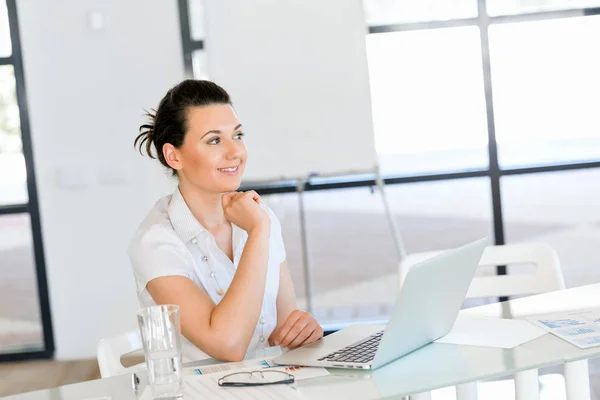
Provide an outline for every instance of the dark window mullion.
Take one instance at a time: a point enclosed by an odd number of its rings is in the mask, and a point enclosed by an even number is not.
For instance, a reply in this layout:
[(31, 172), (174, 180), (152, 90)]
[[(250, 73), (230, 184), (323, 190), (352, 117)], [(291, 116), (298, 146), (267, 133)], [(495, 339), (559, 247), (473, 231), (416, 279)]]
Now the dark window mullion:
[(558, 164), (536, 166), (528, 167), (508, 168), (504, 168), (500, 170), (500, 174), (503, 176), (520, 175), (525, 174), (538, 173), (555, 172), (562, 171), (581, 170), (593, 168), (600, 168), (600, 160), (596, 161), (582, 162)]
[(528, 22), (569, 18), (581, 17), (585, 16), (600, 15), (600, 7), (594, 8), (576, 9), (568, 10), (546, 11), (520, 14), (516, 15), (505, 15), (489, 17), (489, 23), (492, 24), (515, 23)]
[(442, 21), (412, 22), (402, 23), (396, 24), (374, 25), (369, 26), (369, 33), (375, 34), (379, 33), (383, 33), (405, 31), (423, 30), (458, 27), (469, 26), (476, 26), (479, 22), (478, 18), (469, 18), (467, 19), (458, 19)]
[(190, 44), (190, 45), (192, 52), (196, 50), (204, 50), (204, 41), (202, 40), (192, 40)]
[(504, 235), (500, 188), (500, 171), (498, 158), (496, 137), (491, 74), (491, 67), (488, 30), (489, 26), (489, 19), (487, 15), (486, 0), (478, 0), (479, 27), (480, 33), (482, 65), (483, 71), (487, 123), (488, 129), (489, 174), (491, 182), (493, 216), (495, 244), (500, 245), (504, 244)]
[[(486, 109), (486, 113), (488, 128), (489, 172), (491, 187), (494, 231), (494, 240), (496, 245), (503, 245), (505, 242), (502, 209), (500, 179), (501, 177), (498, 158), (498, 152), (496, 139), (491, 72), (491, 64), (489, 40), (489, 19), (487, 13), (487, 9), (486, 0), (478, 0), (478, 8), (481, 49)], [(505, 275), (507, 270), (505, 265), (495, 267), (497, 275)], [(507, 301), (508, 297), (499, 297), (499, 301)]]
[(187, 0), (178, 0), (179, 11), (180, 15), (181, 35), (184, 59), (184, 69), (186, 77), (193, 78), (193, 63), (192, 59), (193, 45), (193, 41), (191, 37), (191, 33), (189, 15), (189, 6)]
[(13, 61), (12, 57), (0, 57), (0, 65), (8, 65), (13, 64)]
[(14, 214), (27, 213), (29, 212), (29, 208), (28, 204), (20, 204), (16, 205), (0, 205), (0, 215)]

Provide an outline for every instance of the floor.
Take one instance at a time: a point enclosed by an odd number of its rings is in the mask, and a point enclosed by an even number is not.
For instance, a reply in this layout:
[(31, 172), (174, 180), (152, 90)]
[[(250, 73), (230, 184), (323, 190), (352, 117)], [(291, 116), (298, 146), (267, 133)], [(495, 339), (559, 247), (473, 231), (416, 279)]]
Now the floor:
[[(5, 396), (60, 386), (92, 380), (100, 378), (100, 372), (96, 359), (89, 359), (85, 360), (61, 361), (43, 360), (45, 361), (31, 361), (4, 363), (0, 363), (0, 398)], [(144, 361), (143, 356), (128, 356), (121, 359), (123, 365), (127, 367), (138, 364)]]
[(0, 397), (26, 392), (75, 383), (99, 378), (100, 375), (96, 359), (90, 360), (64, 361), (36, 361), (5, 363), (0, 363)]

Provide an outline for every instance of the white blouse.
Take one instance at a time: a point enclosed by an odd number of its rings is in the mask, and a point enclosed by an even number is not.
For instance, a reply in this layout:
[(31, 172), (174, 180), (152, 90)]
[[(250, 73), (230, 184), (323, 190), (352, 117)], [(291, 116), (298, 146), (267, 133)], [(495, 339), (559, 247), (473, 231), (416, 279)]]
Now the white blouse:
[[(154, 278), (174, 275), (187, 277), (208, 294), (216, 305), (220, 302), (230, 285), (237, 269), (248, 235), (244, 230), (232, 224), (232, 244), (234, 259), (233, 263), (218, 247), (214, 238), (194, 217), (178, 189), (173, 194), (160, 199), (140, 225), (131, 242), (129, 249), (129, 254), (137, 287), (137, 295), (142, 307), (156, 305), (146, 288), (147, 283)], [(268, 339), (277, 324), (276, 300), (279, 286), (280, 265), (286, 258), (279, 220), (267, 206), (263, 205), (271, 219), (268, 266), (265, 290), (260, 317), (248, 350), (255, 350), (268, 347)], [(183, 362), (207, 358), (207, 355), (183, 337), (182, 342)]]

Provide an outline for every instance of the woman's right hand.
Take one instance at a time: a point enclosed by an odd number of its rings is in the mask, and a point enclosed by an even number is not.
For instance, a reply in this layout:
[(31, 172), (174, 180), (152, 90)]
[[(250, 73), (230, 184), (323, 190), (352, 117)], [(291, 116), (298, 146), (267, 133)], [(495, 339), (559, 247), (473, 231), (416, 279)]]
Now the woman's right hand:
[(250, 234), (252, 230), (261, 229), (268, 229), (270, 225), (270, 218), (266, 211), (260, 205), (261, 201), (260, 196), (254, 191), (247, 191), (245, 192), (233, 192), (227, 193), (222, 196), (222, 205), (225, 217), (228, 221), (243, 229)]

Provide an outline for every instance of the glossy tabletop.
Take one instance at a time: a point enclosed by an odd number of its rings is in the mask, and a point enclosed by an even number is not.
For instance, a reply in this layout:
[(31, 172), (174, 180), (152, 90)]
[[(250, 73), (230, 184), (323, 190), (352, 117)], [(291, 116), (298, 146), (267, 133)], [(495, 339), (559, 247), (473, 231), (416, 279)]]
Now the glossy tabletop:
[[(329, 369), (330, 375), (303, 381), (297, 383), (301, 393), (312, 399), (344, 398), (349, 399), (391, 399), (462, 383), (509, 375), (522, 370), (535, 369), (561, 363), (600, 356), (600, 347), (582, 350), (550, 334), (545, 335), (512, 349), (506, 349), (433, 343), (401, 358), (375, 371), (361, 371)], [(590, 308), (600, 308), (600, 283), (575, 288), (462, 310), (461, 315), (474, 315), (505, 318), (521, 318), (538, 314)], [(8, 397), (11, 400), (28, 400), (35, 399), (68, 400), (110, 396), (114, 399), (136, 399), (131, 383), (131, 374), (92, 381)], [(271, 348), (260, 352), (249, 354), (247, 358), (257, 358), (275, 356), (281, 351), (277, 348)], [(205, 360), (184, 365), (186, 366), (202, 365), (218, 362), (215, 360)]]

